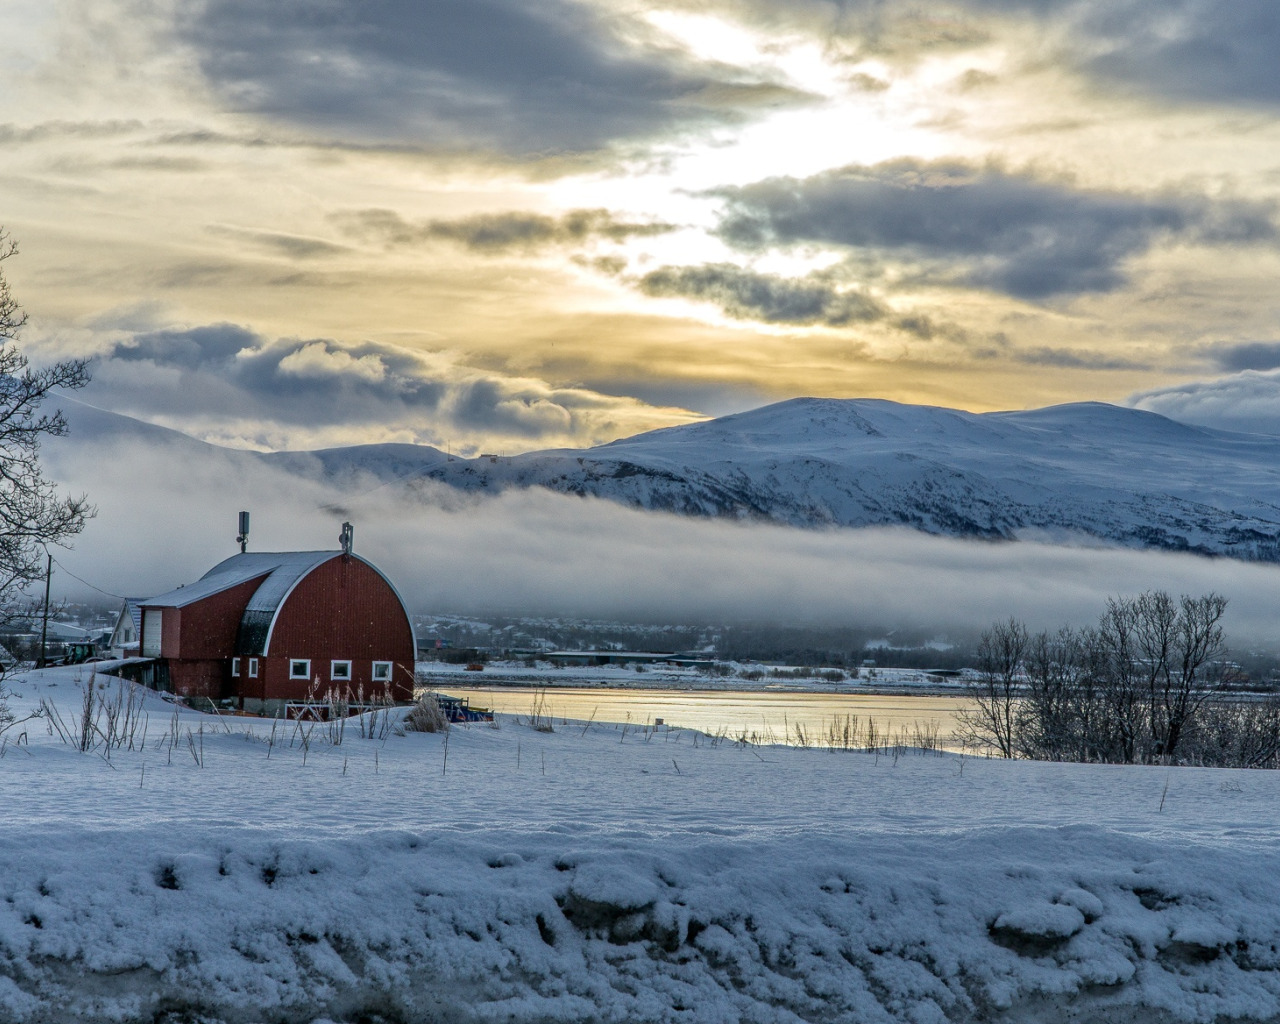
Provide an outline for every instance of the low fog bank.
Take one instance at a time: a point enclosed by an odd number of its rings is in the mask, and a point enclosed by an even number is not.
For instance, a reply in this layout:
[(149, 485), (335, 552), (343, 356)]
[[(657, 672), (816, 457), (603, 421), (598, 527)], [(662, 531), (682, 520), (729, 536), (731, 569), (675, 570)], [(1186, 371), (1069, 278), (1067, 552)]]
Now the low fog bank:
[[(1162, 553), (1061, 545), (1036, 541), (997, 543), (939, 538), (895, 528), (825, 531), (682, 518), (536, 490), (477, 498), (439, 486), (418, 487), (411, 495), (365, 480), (343, 490), (265, 466), (253, 455), (191, 444), (132, 443), (117, 437), (107, 441), (60, 439), (46, 446), (46, 464), (66, 489), (87, 492), (100, 510), (72, 551), (54, 553), (69, 572), (112, 594), (149, 595), (192, 581), (235, 551), (236, 512), (252, 510), (251, 550), (336, 549), (342, 520), (355, 523), (356, 550), (388, 572), (413, 610), (478, 614), (558, 615), (642, 621), (884, 626), (966, 633), (1012, 614), (1037, 629), (1096, 621), (1107, 596), (1160, 588), (1176, 593), (1223, 592), (1231, 601), (1227, 622), (1233, 643), (1280, 646), (1280, 566)], [(55, 568), (54, 591), (74, 600), (96, 595)]]

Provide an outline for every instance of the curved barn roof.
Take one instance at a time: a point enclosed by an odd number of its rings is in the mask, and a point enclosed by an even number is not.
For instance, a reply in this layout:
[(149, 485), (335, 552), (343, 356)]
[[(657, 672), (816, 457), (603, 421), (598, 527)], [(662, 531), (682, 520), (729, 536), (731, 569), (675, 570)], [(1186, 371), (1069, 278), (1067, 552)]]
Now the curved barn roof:
[[(243, 613), (237, 639), (237, 655), (265, 656), (275, 620), (286, 599), (293, 590), (309, 573), (330, 560), (343, 557), (342, 552), (329, 550), (301, 552), (257, 552), (236, 554), (215, 566), (191, 587), (211, 586), (214, 592), (243, 581), (261, 576), (265, 577), (250, 599)], [(404, 608), (404, 603), (395, 587), (377, 567), (355, 553), (350, 556), (367, 565), (386, 581)]]

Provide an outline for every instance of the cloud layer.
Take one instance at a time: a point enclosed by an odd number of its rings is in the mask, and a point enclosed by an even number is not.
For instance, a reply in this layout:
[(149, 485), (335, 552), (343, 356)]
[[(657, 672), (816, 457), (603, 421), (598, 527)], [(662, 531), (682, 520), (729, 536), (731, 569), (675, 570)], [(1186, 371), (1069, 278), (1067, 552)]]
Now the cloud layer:
[(370, 209), (332, 215), (332, 220), (351, 236), (391, 247), (404, 247), (439, 241), (455, 242), (473, 251), (489, 255), (511, 252), (528, 253), (554, 246), (578, 246), (597, 239), (619, 242), (635, 237), (647, 237), (671, 232), (675, 226), (661, 223), (635, 223), (620, 220), (604, 208), (571, 210), (558, 217), (519, 211), (483, 214), (449, 220), (436, 218), (412, 223), (391, 210)]
[(528, 157), (587, 151), (688, 126), (723, 122), (736, 110), (778, 97), (780, 90), (722, 67), (704, 65), (662, 41), (641, 20), (575, 0), (544, 0), (532, 5), (514, 0), (379, 0), (299, 0), (265, 6), (252, 0), (209, 0), (181, 25), (181, 36), (197, 49), (203, 72), (228, 105), (313, 130), (373, 141), (461, 149), (479, 148)]
[[(1158, 413), (1183, 422), (1221, 429), (1280, 435), (1280, 369), (1248, 370), (1220, 378), (1196, 381), (1137, 393), (1128, 399), (1129, 405)], [(1247, 361), (1266, 362), (1270, 360), (1255, 355)]]
[(795, 245), (818, 245), (879, 252), (891, 258), (922, 262), (922, 273), (936, 280), (997, 290), (1022, 299), (1039, 300), (1061, 295), (1113, 290), (1125, 283), (1125, 263), (1165, 237), (1212, 242), (1272, 241), (1277, 231), (1267, 208), (1241, 203), (1212, 204), (1192, 197), (1155, 197), (1084, 190), (991, 166), (901, 160), (871, 167), (846, 167), (803, 179), (779, 178), (721, 191), (728, 204), (719, 232), (729, 243), (748, 252)]
[(268, 339), (235, 324), (135, 333), (113, 341), (94, 364), (95, 381), (86, 396), (111, 409), (176, 426), (212, 439), (269, 448), (329, 445), (393, 439), (441, 445), (448, 441), (464, 451), (496, 439), (521, 448), (610, 440), (656, 424), (687, 420), (689, 415), (579, 388), (557, 388), (532, 378), (520, 378), (468, 368), (447, 357), (374, 342), (346, 344), (329, 339)]
[(1196, 594), (1217, 590), (1232, 600), (1228, 623), (1234, 641), (1280, 641), (1273, 609), (1280, 598), (1280, 567), (1158, 553), (1063, 547), (1027, 542), (996, 544), (936, 538), (896, 529), (818, 531), (680, 518), (538, 491), (510, 492), (489, 499), (428, 486), (409, 499), (355, 479), (345, 492), (264, 466), (248, 453), (209, 452), (192, 441), (173, 446), (110, 436), (99, 444), (57, 441), (48, 450), (55, 476), (72, 490), (86, 489), (102, 511), (71, 552), (57, 556), (73, 573), (113, 593), (154, 593), (193, 580), (233, 551), (237, 510), (249, 507), (255, 519), (251, 546), (258, 550), (334, 548), (342, 519), (356, 522), (357, 550), (386, 568), (413, 608), (425, 611), (563, 614), (662, 621), (800, 623), (970, 631), (1014, 614), (1038, 628), (1095, 621), (1108, 595), (1135, 593), (1153, 587)]
[(732, 318), (773, 323), (841, 327), (885, 318), (889, 314), (884, 304), (853, 289), (839, 288), (830, 275), (814, 274), (797, 280), (748, 270), (730, 262), (690, 267), (664, 267), (646, 274), (637, 282), (641, 292), (654, 297), (684, 297), (716, 303)]
[(784, 25), (854, 44), (871, 53), (888, 59), (917, 60), (922, 54), (963, 50), (999, 38), (1001, 26), (994, 18), (1020, 25), (1032, 24), (1056, 63), (1066, 63), (1103, 85), (1125, 84), (1164, 101), (1270, 106), (1280, 103), (1280, 81), (1274, 73), (1275, 54), (1280, 51), (1280, 12), (1270, 0), (1234, 0), (1226, 4), (1205, 0), (948, 0), (920, 5), (893, 5), (874, 0), (835, 0), (831, 3), (800, 4), (779, 0), (737, 0), (723, 7), (746, 12), (773, 31)]

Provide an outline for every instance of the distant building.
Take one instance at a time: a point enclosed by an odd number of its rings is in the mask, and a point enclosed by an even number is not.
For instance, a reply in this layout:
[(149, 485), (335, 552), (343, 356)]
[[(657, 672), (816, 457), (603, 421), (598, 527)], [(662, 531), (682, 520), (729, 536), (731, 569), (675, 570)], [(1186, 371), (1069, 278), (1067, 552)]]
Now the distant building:
[(714, 659), (698, 654), (684, 654), (668, 652), (642, 652), (619, 650), (604, 650), (570, 651), (558, 650), (544, 653), (533, 651), (526, 652), (531, 656), (562, 666), (589, 666), (663, 664), (684, 667), (707, 668), (714, 664)]
[(408, 612), (393, 585), (377, 567), (354, 553), (314, 552), (242, 553), (227, 559), (190, 585), (138, 602), (139, 655), (154, 660), (147, 682), (186, 697), (235, 700), (245, 710), (279, 715), (288, 705), (323, 701), (330, 690), (350, 699), (388, 696), (395, 701), (411, 700), (414, 681), (415, 638)]
[(137, 655), (141, 628), (141, 610), (142, 598), (125, 598), (107, 644), (111, 656), (119, 658)]

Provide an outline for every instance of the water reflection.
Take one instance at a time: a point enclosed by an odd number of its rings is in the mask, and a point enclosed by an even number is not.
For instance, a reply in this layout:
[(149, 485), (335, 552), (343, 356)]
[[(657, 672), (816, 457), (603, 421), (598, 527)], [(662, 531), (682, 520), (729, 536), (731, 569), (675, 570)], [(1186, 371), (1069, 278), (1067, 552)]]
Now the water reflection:
[(473, 705), (508, 714), (529, 716), (537, 699), (543, 699), (542, 712), (559, 724), (562, 719), (643, 726), (662, 720), (663, 724), (736, 738), (744, 734), (760, 742), (799, 742), (802, 735), (815, 745), (826, 746), (833, 726), (843, 737), (848, 726), (864, 740), (872, 722), (882, 744), (901, 736), (908, 743), (917, 732), (935, 731), (942, 746), (956, 747), (956, 714), (971, 703), (964, 697), (777, 692), (773, 691), (699, 691), (634, 689), (548, 688), (544, 691), (517, 687), (468, 688), (445, 685), (442, 692), (469, 698)]

